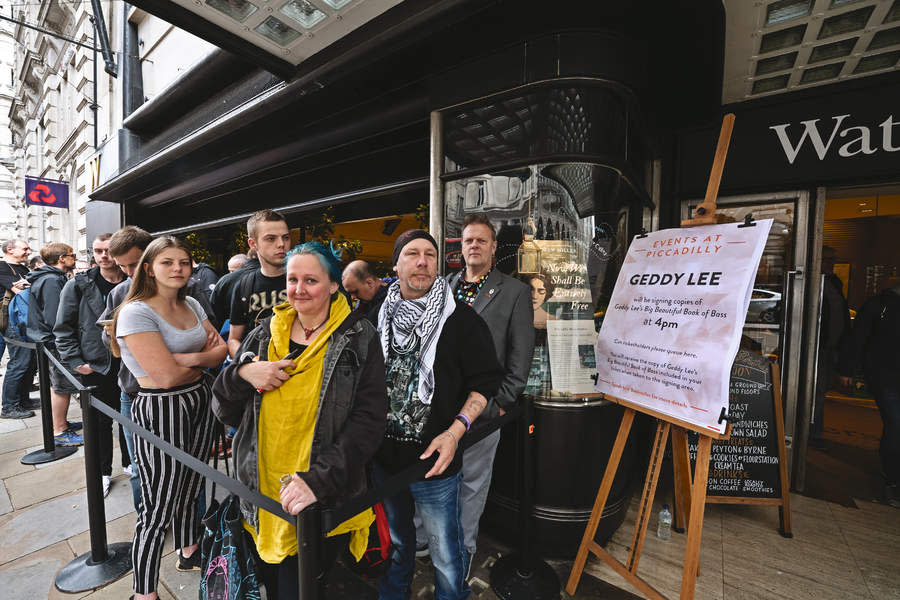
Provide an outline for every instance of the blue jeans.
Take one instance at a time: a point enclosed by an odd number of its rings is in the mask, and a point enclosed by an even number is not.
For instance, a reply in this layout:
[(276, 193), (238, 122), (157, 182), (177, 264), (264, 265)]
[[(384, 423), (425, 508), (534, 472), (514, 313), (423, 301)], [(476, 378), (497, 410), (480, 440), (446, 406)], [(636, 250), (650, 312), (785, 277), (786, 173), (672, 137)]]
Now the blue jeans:
[[(128, 454), (132, 468), (132, 473), (129, 480), (132, 490), (133, 503), (135, 511), (139, 513), (141, 509), (140, 486), (140, 476), (135, 462), (134, 453), (134, 437), (131, 431), (126, 430), (125, 437)], [(131, 411), (133, 401), (133, 397), (123, 392), (122, 391), (120, 399), (120, 414), (132, 420)]]
[[(457, 474), (443, 479), (419, 481), (410, 485), (409, 490), (382, 501), (387, 516), (393, 548), (392, 563), (387, 573), (378, 579), (379, 600), (409, 600), (413, 575), (416, 545), (413, 515), (417, 513), (422, 520), (428, 537), (430, 555), (435, 569), (435, 600), (460, 600), (468, 598), (471, 591), (465, 579), (469, 558), (465, 547), (459, 498), (461, 475)], [(387, 478), (383, 470), (376, 465), (373, 470), (373, 481), (377, 487)]]
[(895, 485), (900, 484), (900, 390), (896, 384), (892, 385), (888, 382), (879, 382), (872, 386), (872, 391), (883, 422), (883, 430), (879, 450), (882, 466), (883, 474), (888, 485)]
[[(10, 358), (3, 381), (2, 390), (2, 407), (4, 411), (16, 405), (24, 406), (27, 402), (35, 371), (35, 362), (34, 351), (11, 344), (7, 345)], [(8, 339), (23, 340), (15, 326), (9, 324), (4, 334)]]

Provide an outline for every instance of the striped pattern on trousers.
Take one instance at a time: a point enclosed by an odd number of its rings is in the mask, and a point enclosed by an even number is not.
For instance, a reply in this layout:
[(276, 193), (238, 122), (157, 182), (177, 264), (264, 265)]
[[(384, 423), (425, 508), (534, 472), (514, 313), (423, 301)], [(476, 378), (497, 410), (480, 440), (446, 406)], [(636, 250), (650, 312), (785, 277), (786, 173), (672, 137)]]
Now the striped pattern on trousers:
[[(132, 550), (134, 573), (134, 592), (146, 595), (156, 590), (160, 563), (166, 531), (172, 523), (176, 550), (199, 542), (201, 515), (197, 514), (197, 498), (204, 483), (202, 476), (163, 453), (142, 438), (134, 435), (134, 451), (136, 465), (140, 474), (140, 490), (143, 509), (139, 515), (135, 529)], [(205, 462), (209, 455), (213, 431), (213, 417), (210, 407), (211, 390), (205, 377), (200, 381), (180, 387), (162, 390), (141, 390), (133, 402), (131, 417), (134, 421), (180, 449)]]

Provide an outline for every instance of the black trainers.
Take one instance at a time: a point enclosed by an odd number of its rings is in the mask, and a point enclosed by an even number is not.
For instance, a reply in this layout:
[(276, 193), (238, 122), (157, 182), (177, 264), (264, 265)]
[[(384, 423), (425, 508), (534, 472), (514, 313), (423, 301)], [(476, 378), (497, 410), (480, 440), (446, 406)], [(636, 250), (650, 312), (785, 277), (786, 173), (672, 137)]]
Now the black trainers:
[(17, 405), (13, 405), (8, 407), (0, 413), (0, 418), (7, 419), (23, 419), (32, 417), (36, 414), (30, 410), (26, 410)]
[(176, 569), (181, 572), (199, 571), (201, 568), (201, 553), (199, 548), (188, 558), (184, 558), (181, 554), (181, 550), (177, 551), (178, 559), (176, 563)]

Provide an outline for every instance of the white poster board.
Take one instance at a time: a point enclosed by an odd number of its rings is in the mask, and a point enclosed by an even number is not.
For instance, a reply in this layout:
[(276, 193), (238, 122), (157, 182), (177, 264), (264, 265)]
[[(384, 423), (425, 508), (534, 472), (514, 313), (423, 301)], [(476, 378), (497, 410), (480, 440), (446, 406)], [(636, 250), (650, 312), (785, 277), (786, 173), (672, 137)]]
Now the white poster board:
[(724, 433), (726, 422), (718, 423), (723, 407), (727, 414), (730, 372), (739, 344), (757, 270), (772, 222), (767, 219), (754, 222), (755, 226), (741, 227), (735, 223), (658, 231), (633, 239), (619, 274), (597, 341), (597, 377), (596, 390), (719, 433)]

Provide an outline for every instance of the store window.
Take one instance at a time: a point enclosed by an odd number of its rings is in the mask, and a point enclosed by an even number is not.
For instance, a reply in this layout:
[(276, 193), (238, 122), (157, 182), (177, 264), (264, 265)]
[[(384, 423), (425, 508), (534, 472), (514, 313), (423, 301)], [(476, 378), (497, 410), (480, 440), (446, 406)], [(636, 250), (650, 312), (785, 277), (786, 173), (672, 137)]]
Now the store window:
[(465, 216), (477, 212), (486, 213), (497, 229), (496, 267), (529, 286), (535, 315), (536, 347), (526, 393), (538, 397), (562, 400), (593, 396), (595, 369), (594, 344), (628, 244), (645, 219), (653, 221), (653, 205), (639, 183), (647, 181), (646, 143), (636, 101), (629, 90), (613, 82), (581, 80), (542, 83), (498, 95), (447, 111), (443, 116), (445, 272), (463, 269), (460, 240)]
[(631, 208), (627, 203), (611, 211), (597, 212), (595, 198), (604, 191), (597, 183), (606, 184), (602, 167), (584, 163), (547, 163), (449, 181), (445, 186), (445, 269), (447, 273), (464, 268), (461, 253), (462, 225), (467, 214), (485, 212), (496, 226), (498, 244), (494, 267), (528, 285), (532, 300), (536, 346), (526, 392), (539, 397), (574, 398), (593, 394), (593, 376), (595, 372), (594, 345), (628, 242), (628, 221)]

